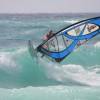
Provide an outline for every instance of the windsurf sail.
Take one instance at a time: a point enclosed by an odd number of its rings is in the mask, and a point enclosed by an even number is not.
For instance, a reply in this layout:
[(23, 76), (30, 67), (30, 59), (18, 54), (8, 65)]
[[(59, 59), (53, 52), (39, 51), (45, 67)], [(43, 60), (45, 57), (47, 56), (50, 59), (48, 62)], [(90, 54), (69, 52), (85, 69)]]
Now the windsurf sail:
[(40, 44), (36, 49), (37, 51), (41, 53), (47, 57), (48, 57), (55, 60), (56, 62), (60, 62), (66, 57), (76, 48), (88, 41), (88, 40), (92, 38), (98, 34), (100, 33), (100, 17), (95, 17), (97, 18), (93, 18), (85, 20), (79, 22), (69, 26), (63, 29), (62, 29), (56, 33), (47, 40)]

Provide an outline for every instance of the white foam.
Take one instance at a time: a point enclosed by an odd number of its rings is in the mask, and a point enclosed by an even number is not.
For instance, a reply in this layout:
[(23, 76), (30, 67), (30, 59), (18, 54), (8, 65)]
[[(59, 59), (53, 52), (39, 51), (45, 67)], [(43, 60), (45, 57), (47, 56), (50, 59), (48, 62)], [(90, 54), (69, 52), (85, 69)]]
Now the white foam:
[(69, 20), (67, 21), (67, 20), (63, 22), (74, 24), (72, 23), (75, 23), (79, 21), (77, 20)]
[(94, 47), (99, 48), (100, 48), (100, 40), (98, 43), (97, 41), (94, 45)]
[(84, 69), (84, 67), (80, 65), (69, 64), (67, 65), (61, 65), (55, 64), (51, 62), (52, 63), (47, 63), (44, 65), (46, 73), (48, 78), (53, 79), (57, 81), (62, 83), (67, 84), (69, 80), (75, 82), (76, 82), (83, 85), (96, 86), (100, 86), (100, 75), (96, 73), (97, 72), (97, 68), (96, 71), (94, 70), (90, 71), (92, 70), (88, 70)]
[(16, 62), (16, 61), (11, 54), (7, 52), (8, 53), (4, 52), (0, 52), (0, 69), (6, 72), (6, 73), (10, 73), (10, 74), (14, 72), (16, 72), (17, 69), (18, 71), (18, 67), (16, 66), (18, 66)]
[(21, 66), (22, 65), (19, 65), (17, 60), (16, 57), (17, 54), (17, 57), (21, 55), (19, 54), (26, 53), (24, 52), (28, 49), (24, 48), (22, 48), (15, 51), (11, 52), (0, 52), (0, 69), (6, 71), (4, 72), (9, 73), (18, 72), (20, 70)]
[(25, 48), (21, 48), (16, 51), (17, 54), (25, 53), (27, 50), (26, 46)]
[(7, 66), (16, 67), (16, 65), (13, 60), (13, 58), (9, 55), (11, 54), (7, 53), (2, 52), (1, 54), (0, 52), (0, 64), (3, 65)]

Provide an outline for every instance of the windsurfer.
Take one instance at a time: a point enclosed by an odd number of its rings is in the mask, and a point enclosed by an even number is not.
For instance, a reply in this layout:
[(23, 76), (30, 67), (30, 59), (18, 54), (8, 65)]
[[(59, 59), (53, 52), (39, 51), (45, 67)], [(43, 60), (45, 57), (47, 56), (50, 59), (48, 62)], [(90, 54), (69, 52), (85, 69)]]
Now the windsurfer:
[(48, 40), (52, 35), (53, 37), (53, 33), (54, 34), (52, 30), (50, 30), (47, 34), (43, 36), (43, 40), (45, 41)]

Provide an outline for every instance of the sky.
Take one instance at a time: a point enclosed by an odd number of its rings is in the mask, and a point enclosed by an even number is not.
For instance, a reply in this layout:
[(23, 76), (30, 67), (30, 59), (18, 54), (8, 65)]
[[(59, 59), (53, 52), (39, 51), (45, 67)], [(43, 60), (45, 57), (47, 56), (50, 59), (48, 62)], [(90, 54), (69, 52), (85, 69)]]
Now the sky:
[(99, 12), (100, 12), (100, 0), (0, 0), (0, 13), (72, 13), (87, 12), (91, 12), (89, 13), (96, 12), (94, 13)]

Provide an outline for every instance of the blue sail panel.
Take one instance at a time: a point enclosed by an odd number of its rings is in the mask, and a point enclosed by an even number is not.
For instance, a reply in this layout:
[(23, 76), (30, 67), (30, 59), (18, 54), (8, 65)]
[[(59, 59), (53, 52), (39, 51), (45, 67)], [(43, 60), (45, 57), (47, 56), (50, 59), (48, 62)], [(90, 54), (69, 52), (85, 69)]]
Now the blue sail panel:
[[(76, 46), (84, 44), (86, 41), (90, 39), (99, 34), (100, 34), (100, 17), (95, 17), (97, 18), (93, 18), (82, 21), (67, 27), (61, 30), (56, 33), (46, 41), (39, 46), (38, 45), (37, 51), (38, 51), (49, 57), (51, 57), (51, 58), (56, 60), (58, 62), (62, 61), (66, 56), (67, 56), (74, 50)], [(82, 44), (79, 43), (82, 42)]]

